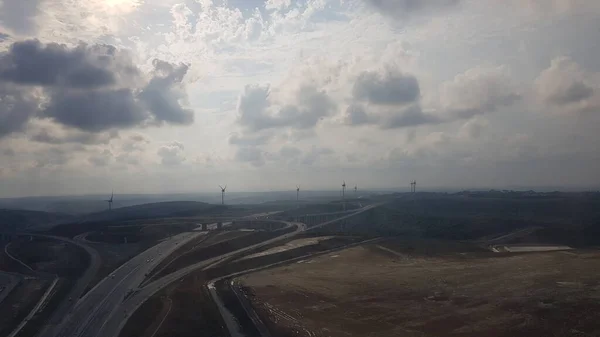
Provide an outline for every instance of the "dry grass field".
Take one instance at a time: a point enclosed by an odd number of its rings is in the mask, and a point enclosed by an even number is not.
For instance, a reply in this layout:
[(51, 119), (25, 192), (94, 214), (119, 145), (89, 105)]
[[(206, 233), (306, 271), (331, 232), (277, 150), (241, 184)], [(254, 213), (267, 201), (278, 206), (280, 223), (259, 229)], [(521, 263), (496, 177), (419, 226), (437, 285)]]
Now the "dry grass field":
[(439, 242), (413, 245), (405, 242), (387, 242), (348, 249), (291, 265), (247, 275), (241, 278), (244, 288), (256, 309), (273, 334), (279, 337), (294, 336), (437, 336), (484, 337), (555, 336), (600, 336), (600, 256), (600, 252), (576, 250), (570, 251), (514, 254), (485, 252), (453, 243), (451, 249), (432, 249), (433, 245), (444, 246)]

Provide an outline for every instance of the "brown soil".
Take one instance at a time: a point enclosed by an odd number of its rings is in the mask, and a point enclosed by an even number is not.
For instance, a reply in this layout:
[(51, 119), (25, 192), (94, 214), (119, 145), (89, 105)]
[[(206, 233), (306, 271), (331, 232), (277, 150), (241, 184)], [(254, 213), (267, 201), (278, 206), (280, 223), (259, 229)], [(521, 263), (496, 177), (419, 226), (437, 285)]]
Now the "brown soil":
[(600, 253), (593, 251), (559, 252), (526, 254), (498, 254), (471, 252), (451, 254), (421, 254), (418, 248), (408, 255), (398, 242), (357, 247), (287, 266), (256, 273), (240, 278), (259, 314), (274, 336), (457, 336), (461, 337), (576, 336), (600, 336), (600, 274), (595, 272), (600, 266)]

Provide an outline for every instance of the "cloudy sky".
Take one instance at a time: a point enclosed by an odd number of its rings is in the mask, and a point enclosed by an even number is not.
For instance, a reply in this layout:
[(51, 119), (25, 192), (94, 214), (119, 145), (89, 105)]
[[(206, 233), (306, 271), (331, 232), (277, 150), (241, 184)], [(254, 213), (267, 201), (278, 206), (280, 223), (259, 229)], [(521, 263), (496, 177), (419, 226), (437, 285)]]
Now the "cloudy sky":
[(422, 188), (531, 187), (554, 186), (577, 188), (600, 187), (600, 2), (593, 0), (0, 0), (0, 197), (100, 193), (141, 193), (211, 191), (226, 183), (232, 191), (293, 189), (297, 183), (308, 189), (336, 189), (343, 179), (360, 187), (407, 187), (414, 178)]

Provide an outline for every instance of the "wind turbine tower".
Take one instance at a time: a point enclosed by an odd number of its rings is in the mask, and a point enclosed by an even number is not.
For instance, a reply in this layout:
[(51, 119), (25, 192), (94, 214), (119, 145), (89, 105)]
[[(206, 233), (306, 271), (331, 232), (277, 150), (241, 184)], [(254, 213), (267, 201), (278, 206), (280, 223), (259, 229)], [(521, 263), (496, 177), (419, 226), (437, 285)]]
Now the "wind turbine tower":
[(342, 192), (343, 206), (344, 212), (346, 208), (345, 201), (345, 194), (346, 184), (344, 180), (342, 186)]
[(222, 185), (217, 185), (220, 187), (222, 195), (222, 205), (224, 205), (224, 196), (227, 186), (226, 184), (225, 187), (220, 186)]
[(354, 190), (354, 196), (356, 199), (357, 193), (357, 185), (355, 185)]
[(296, 188), (297, 196), (297, 203), (299, 200), (299, 193), (300, 189), (299, 185), (295, 186), (298, 188)]
[(112, 205), (114, 196), (114, 192), (115, 191), (111, 192), (111, 196), (110, 199), (104, 201), (107, 201), (108, 202), (109, 210), (113, 209), (112, 208)]

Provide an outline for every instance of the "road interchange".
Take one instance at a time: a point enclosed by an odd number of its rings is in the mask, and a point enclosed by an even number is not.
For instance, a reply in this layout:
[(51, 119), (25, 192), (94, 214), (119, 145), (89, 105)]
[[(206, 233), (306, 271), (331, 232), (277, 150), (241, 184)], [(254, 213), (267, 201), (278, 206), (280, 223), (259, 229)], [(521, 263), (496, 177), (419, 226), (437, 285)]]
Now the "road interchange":
[[(71, 311), (66, 315), (61, 324), (51, 331), (38, 337), (110, 337), (117, 336), (129, 318), (148, 298), (168, 285), (180, 279), (194, 271), (207, 269), (215, 266), (229, 259), (237, 257), (247, 252), (261, 247), (292, 238), (307, 230), (306, 224), (281, 221), (287, 225), (284, 229), (296, 227), (295, 231), (286, 233), (271, 239), (193, 264), (162, 277), (139, 288), (146, 277), (162, 260), (172, 253), (179, 247), (207, 232), (187, 232), (179, 234), (167, 239), (139, 254), (128, 261), (101, 281), (75, 304)], [(372, 204), (358, 210), (337, 220), (342, 220), (367, 211), (381, 204)], [(310, 228), (311, 229), (322, 227), (337, 221), (333, 220)], [(257, 216), (247, 216), (239, 220), (246, 220)]]

